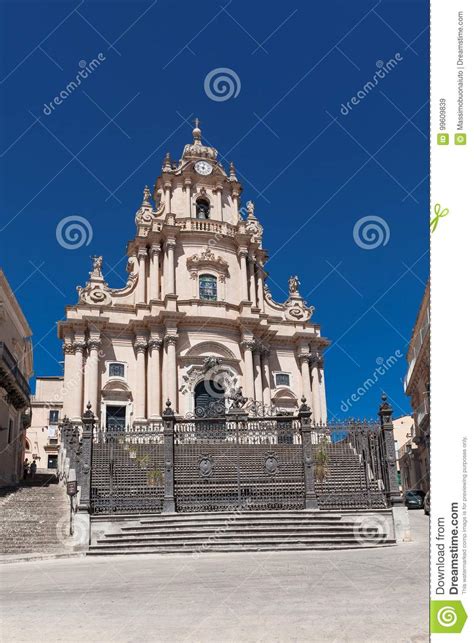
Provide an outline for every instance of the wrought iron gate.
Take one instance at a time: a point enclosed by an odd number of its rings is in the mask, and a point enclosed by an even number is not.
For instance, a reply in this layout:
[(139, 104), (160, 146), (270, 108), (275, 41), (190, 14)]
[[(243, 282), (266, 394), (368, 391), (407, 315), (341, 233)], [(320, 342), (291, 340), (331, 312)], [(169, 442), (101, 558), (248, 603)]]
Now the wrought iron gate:
[(121, 427), (98, 430), (93, 435), (91, 483), (91, 509), (94, 514), (107, 513), (161, 512), (163, 507), (164, 487), (164, 453), (163, 426), (160, 422), (147, 425), (129, 428)]
[(174, 461), (176, 510), (184, 512), (243, 510), (248, 511), (276, 509), (304, 509), (304, 481), (301, 439), (298, 420), (292, 417), (284, 420), (274, 418), (249, 420), (228, 418), (212, 418), (177, 421), (174, 428)]
[(246, 410), (235, 409), (224, 416), (205, 418), (176, 418), (169, 401), (160, 421), (126, 427), (98, 429), (92, 412), (88, 408), (83, 417), (82, 426), (68, 422), (61, 426), (60, 473), (67, 478), (71, 469), (76, 470), (79, 490), (78, 510), (101, 514), (123, 513), (225, 511), (239, 509), (247, 511), (317, 508), (332, 510), (382, 508), (401, 502), (397, 473), (391, 407), (384, 397), (379, 410), (380, 424), (350, 420), (347, 424), (315, 426), (311, 423), (311, 411), (303, 402), (296, 416), (249, 417)]

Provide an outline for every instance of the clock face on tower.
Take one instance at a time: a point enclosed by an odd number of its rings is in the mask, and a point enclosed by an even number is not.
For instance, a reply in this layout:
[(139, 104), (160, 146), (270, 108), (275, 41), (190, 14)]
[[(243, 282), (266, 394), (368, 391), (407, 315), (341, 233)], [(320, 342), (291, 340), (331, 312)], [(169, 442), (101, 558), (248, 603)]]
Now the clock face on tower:
[(199, 174), (202, 175), (207, 175), (211, 174), (212, 170), (212, 165), (205, 161), (198, 161), (194, 166), (195, 171)]

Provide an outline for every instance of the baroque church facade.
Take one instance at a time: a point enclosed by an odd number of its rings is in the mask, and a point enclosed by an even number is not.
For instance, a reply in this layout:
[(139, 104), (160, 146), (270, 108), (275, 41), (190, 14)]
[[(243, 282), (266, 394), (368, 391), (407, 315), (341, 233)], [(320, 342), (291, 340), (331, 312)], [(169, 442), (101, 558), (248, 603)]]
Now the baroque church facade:
[(245, 397), (265, 414), (270, 407), (284, 413), (295, 412), (303, 395), (312, 409), (315, 423), (327, 423), (323, 350), (329, 344), (312, 318), (314, 310), (301, 297), (298, 277), (290, 277), (288, 298), (282, 304), (275, 301), (266, 282), (265, 262), (269, 258), (263, 246), (263, 229), (251, 201), (241, 208), (241, 186), (232, 163), (227, 171), (218, 160), (217, 150), (204, 144), (197, 121), (192, 143), (186, 145), (178, 162), (173, 162), (168, 153), (152, 193), (146, 186), (141, 204), (135, 215), (136, 234), (128, 244), (127, 280), (124, 288), (109, 288), (102, 273), (102, 257), (94, 257), (89, 279), (84, 287), (78, 287), (79, 301), (66, 309), (66, 318), (57, 325), (64, 350), (64, 415), (73, 421), (79, 421), (88, 402), (102, 427), (131, 426), (160, 419), (168, 400), (177, 415), (221, 413), (236, 396)]

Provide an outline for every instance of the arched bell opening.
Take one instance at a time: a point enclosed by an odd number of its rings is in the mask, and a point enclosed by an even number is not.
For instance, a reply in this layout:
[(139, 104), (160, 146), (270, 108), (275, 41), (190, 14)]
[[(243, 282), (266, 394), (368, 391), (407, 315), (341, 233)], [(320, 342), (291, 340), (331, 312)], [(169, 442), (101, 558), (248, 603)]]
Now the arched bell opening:
[(196, 200), (196, 219), (209, 219), (210, 211), (210, 205), (209, 201), (205, 198), (201, 197)]

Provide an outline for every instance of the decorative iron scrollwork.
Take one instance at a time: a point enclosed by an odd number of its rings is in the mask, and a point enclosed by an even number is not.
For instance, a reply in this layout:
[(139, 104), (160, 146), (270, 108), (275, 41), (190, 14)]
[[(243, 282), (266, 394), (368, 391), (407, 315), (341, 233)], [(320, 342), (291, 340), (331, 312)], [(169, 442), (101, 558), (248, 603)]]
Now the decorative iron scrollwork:
[(267, 453), (265, 456), (265, 460), (264, 464), (266, 473), (270, 475), (276, 475), (279, 471), (279, 464), (277, 456), (275, 453)]
[(201, 476), (207, 478), (212, 476), (214, 468), (214, 459), (208, 454), (202, 456), (199, 462), (199, 471)]

